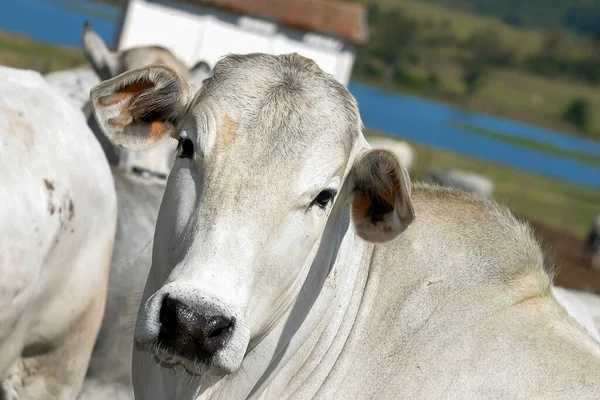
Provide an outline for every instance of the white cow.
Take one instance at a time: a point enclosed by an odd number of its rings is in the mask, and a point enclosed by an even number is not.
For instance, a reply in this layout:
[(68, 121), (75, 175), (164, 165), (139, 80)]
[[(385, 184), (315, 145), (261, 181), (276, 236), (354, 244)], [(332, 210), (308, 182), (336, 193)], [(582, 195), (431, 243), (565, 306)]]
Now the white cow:
[[(100, 79), (105, 80), (129, 70), (139, 68), (152, 64), (159, 64), (166, 65), (175, 70), (180, 75), (187, 79), (200, 85), (203, 79), (209, 76), (211, 72), (199, 67), (190, 69), (172, 53), (167, 49), (155, 46), (141, 46), (119, 51), (111, 51), (99, 35), (91, 29), (90, 24), (86, 22), (83, 27), (82, 34), (82, 45), (85, 55)], [(125, 170), (129, 171), (135, 167), (161, 174), (165, 176), (169, 173), (173, 160), (170, 156), (174, 153), (175, 146), (169, 141), (164, 141), (150, 149), (142, 152), (134, 152), (126, 151), (111, 145), (99, 131), (87, 104), (83, 110), (89, 118), (88, 122), (103, 147), (111, 165), (116, 165)]]
[(391, 151), (396, 155), (403, 166), (406, 170), (410, 171), (412, 167), (414, 160), (413, 149), (408, 143), (397, 140), (391, 138), (379, 137), (373, 137), (368, 139), (369, 145), (374, 149), (387, 149)]
[[(51, 72), (44, 76), (45, 80), (63, 94), (73, 106), (78, 109), (84, 110), (89, 102), (89, 93), (92, 88), (100, 82), (100, 80), (94, 71), (90, 68), (77, 68), (75, 69)], [(89, 117), (89, 112), (86, 116)]]
[(131, 361), (134, 327), (147, 276), (151, 265), (152, 243), (159, 208), (165, 189), (165, 180), (153, 178), (144, 178), (135, 174), (114, 168), (113, 173), (118, 203), (118, 214), (116, 238), (112, 256), (108, 295), (106, 303), (105, 313), (92, 356), (83, 390), (80, 396), (80, 400), (124, 400), (133, 398), (133, 390), (131, 380)]
[(600, 297), (595, 295), (567, 289), (559, 287), (553, 287), (553, 293), (558, 302), (564, 307), (566, 311), (588, 331), (593, 338), (600, 342), (600, 333), (597, 328), (600, 327), (600, 308), (598, 305), (600, 302)]
[[(144, 151), (134, 159), (130, 160), (132, 169), (140, 169), (136, 172), (129, 169), (113, 167), (112, 171), (117, 195), (118, 209), (118, 219), (116, 235), (112, 258), (108, 294), (103, 321), (90, 362), (87, 379), (80, 397), (82, 400), (101, 399), (109, 398), (119, 400), (133, 397), (131, 382), (131, 352), (133, 329), (139, 304), (151, 262), (152, 242), (158, 211), (166, 183), (162, 175), (168, 173), (165, 166), (172, 162), (173, 156), (167, 152), (150, 155)], [(89, 100), (89, 91), (100, 80), (92, 70), (81, 69), (55, 72), (45, 76), (45, 80), (72, 103), (74, 108), (81, 110)], [(85, 95), (88, 99), (85, 103), (79, 100)], [(103, 136), (101, 132), (96, 133)]]
[(580, 301), (584, 303), (587, 311), (591, 316), (597, 329), (600, 329), (600, 296), (596, 294), (586, 292), (570, 290), (569, 292), (577, 296)]
[(48, 85), (37, 72), (0, 67), (0, 346), (0, 399), (73, 399), (80, 389), (102, 318), (106, 296), (109, 269), (116, 224), (116, 197), (111, 173), (101, 148), (86, 124), (85, 117)]
[(488, 178), (482, 175), (477, 174), (456, 169), (449, 169), (445, 170), (437, 168), (432, 168), (425, 173), (424, 180), (426, 182), (438, 184), (447, 187), (459, 189), (477, 196), (482, 199), (490, 199), (492, 198), (494, 186), (492, 181)]
[(454, 190), (428, 186), (412, 187), (395, 155), (385, 150), (370, 150), (362, 134), (357, 104), (348, 91), (311, 61), (297, 55), (250, 54), (223, 58), (200, 90), (193, 89), (169, 67), (152, 67), (131, 71), (96, 86), (91, 93), (94, 112), (105, 133), (116, 144), (131, 148), (146, 147), (168, 135), (179, 140), (178, 157), (170, 174), (157, 223), (151, 268), (137, 322), (133, 367), (135, 392), (138, 399), (245, 398), (560, 398), (597, 399), (600, 395), (600, 345), (569, 317), (552, 296), (550, 275), (544, 270), (544, 256), (530, 229), (502, 208)]
[[(119, 208), (117, 230), (112, 262), (106, 311), (91, 360), (86, 381), (79, 399), (86, 400), (111, 398), (116, 400), (131, 398), (133, 394), (131, 382), (131, 354), (135, 319), (151, 262), (152, 240), (159, 208), (165, 188), (166, 177), (174, 160), (175, 145), (165, 139), (155, 148), (135, 152), (121, 151), (108, 142), (98, 128), (94, 116), (89, 114), (88, 122), (101, 141), (112, 163)], [(153, 47), (143, 47), (121, 52), (111, 52), (99, 36), (86, 24), (83, 31), (82, 41), (87, 56), (96, 71), (105, 79), (118, 72), (156, 62), (166, 64), (176, 69), (181, 73), (187, 73), (182, 63), (166, 50)], [(115, 71), (106, 66), (115, 66)], [(86, 93), (89, 99), (89, 89)]]
[[(118, 400), (132, 398), (130, 371), (132, 338), (136, 315), (151, 262), (152, 240), (159, 208), (166, 184), (162, 179), (113, 168), (114, 177), (119, 207), (119, 214), (115, 246), (112, 258), (111, 274), (105, 315), (88, 370), (88, 377), (79, 398), (83, 400), (102, 399), (109, 398)], [(91, 70), (76, 70), (55, 72), (45, 76), (51, 85), (56, 85), (63, 94), (76, 102), (75, 107), (83, 108), (82, 97), (88, 95), (89, 91), (99, 80)], [(393, 151), (404, 165), (412, 163), (412, 152), (410, 146), (395, 139), (369, 139), (369, 143), (372, 147), (387, 148)], [(576, 308), (576, 313), (572, 315), (584, 325), (591, 319), (590, 315), (580, 308)], [(567, 295), (556, 297), (569, 310), (573, 309), (569, 304), (571, 297)], [(146, 164), (143, 170), (153, 172), (152, 167)], [(564, 293), (566, 289), (560, 288)], [(159, 167), (159, 173), (163, 173)]]
[(102, 39), (91, 27), (90, 23), (86, 21), (83, 26), (82, 37), (82, 45), (84, 53), (101, 80), (106, 80), (133, 68), (156, 63), (165, 64), (176, 70), (178, 74), (183, 75), (187, 80), (189, 77), (189, 71), (186, 65), (167, 49), (159, 46), (143, 46), (121, 51), (114, 51), (110, 50)]
[[(112, 261), (108, 295), (103, 322), (91, 359), (85, 384), (79, 398), (85, 400), (111, 398), (116, 400), (131, 398), (133, 394), (131, 383), (131, 347), (136, 315), (151, 261), (153, 235), (159, 207), (165, 187), (165, 179), (173, 160), (174, 147), (168, 140), (152, 149), (134, 152), (123, 152), (108, 143), (100, 132), (89, 108), (89, 90), (101, 80), (94, 71), (87, 69), (54, 72), (45, 76), (46, 80), (67, 98), (74, 107), (83, 110), (93, 131), (101, 142), (108, 158), (114, 166), (112, 170), (116, 187), (119, 209), (117, 230)], [(110, 51), (99, 36), (85, 23), (82, 38), (84, 50), (95, 71), (101, 73), (103, 78), (110, 78), (110, 74), (145, 65), (153, 62), (164, 63), (185, 73), (185, 66), (166, 50), (149, 46), (118, 53)], [(191, 71), (190, 78), (200, 80), (209, 75), (210, 71), (203, 71), (200, 65), (199, 71)], [(108, 68), (106, 62), (118, 69), (113, 71)]]
[(88, 21), (84, 23), (82, 34), (82, 46), (85, 54), (97, 74), (102, 80), (106, 80), (126, 71), (148, 65), (155, 64), (160, 64), (167, 65), (172, 68), (181, 76), (188, 80), (196, 82), (200, 82), (210, 75), (210, 69), (206, 63), (200, 62), (190, 68), (168, 49), (160, 46), (140, 46), (118, 51), (111, 51), (106, 44), (98, 34), (93, 31)]

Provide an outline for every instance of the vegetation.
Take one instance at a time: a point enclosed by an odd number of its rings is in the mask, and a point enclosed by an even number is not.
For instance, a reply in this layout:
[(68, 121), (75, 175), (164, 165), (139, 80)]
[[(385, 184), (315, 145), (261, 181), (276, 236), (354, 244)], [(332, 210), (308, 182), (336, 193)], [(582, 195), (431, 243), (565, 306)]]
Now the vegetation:
[(42, 73), (46, 73), (54, 70), (67, 69), (82, 65), (88, 63), (82, 52), (74, 48), (50, 45), (35, 41), (24, 36), (7, 33), (0, 31), (0, 65), (5, 65), (17, 68), (30, 69), (36, 70)]
[(475, 92), (478, 87), (483, 83), (483, 79), (485, 75), (486, 71), (486, 64), (477, 59), (473, 59), (464, 62), (462, 66), (463, 70), (462, 75), (462, 79), (464, 83), (467, 95), (472, 96)]
[[(354, 79), (379, 86), (431, 97), (474, 109), (525, 121), (600, 139), (600, 62), (600, 39), (575, 37), (561, 30), (535, 31), (525, 28), (525, 19), (517, 13), (509, 18), (511, 25), (503, 20), (474, 15), (429, 3), (404, 0), (362, 0), (369, 5), (370, 40), (368, 45), (360, 49), (354, 71)], [(586, 124), (576, 118), (565, 118), (565, 111), (580, 97), (588, 100)], [(516, 24), (515, 19), (521, 19), (522, 23)]]
[[(444, 149), (422, 145), (414, 142), (409, 142), (415, 151), (416, 155), (411, 172), (412, 180), (421, 180), (426, 170), (431, 167), (454, 168), (485, 175), (494, 182), (494, 196), (496, 200), (508, 206), (512, 211), (555, 228), (569, 231), (578, 235), (584, 235), (589, 231), (590, 223), (597, 214), (600, 201), (600, 191), (585, 188), (537, 175), (524, 172), (517, 169), (464, 156)], [(366, 137), (386, 135), (378, 131), (367, 130)]]
[(578, 98), (568, 107), (563, 117), (564, 120), (573, 124), (579, 129), (584, 130), (588, 127), (590, 118), (589, 104), (587, 100)]
[(516, 0), (426, 0), (432, 3), (446, 6), (470, 12), (497, 18), (508, 24), (516, 26), (527, 26), (539, 28), (565, 28), (581, 34), (589, 34), (600, 33), (600, 0), (530, 0), (526, 1)]

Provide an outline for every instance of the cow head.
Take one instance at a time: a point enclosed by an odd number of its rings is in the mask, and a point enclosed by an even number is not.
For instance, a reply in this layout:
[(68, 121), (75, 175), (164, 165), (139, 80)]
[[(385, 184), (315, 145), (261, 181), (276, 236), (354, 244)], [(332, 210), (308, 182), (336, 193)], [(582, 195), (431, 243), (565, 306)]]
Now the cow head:
[(241, 56), (228, 56), (215, 65), (213, 75), (198, 89), (193, 89), (171, 69), (160, 65), (130, 71), (95, 87), (91, 94), (95, 114), (103, 130), (113, 143), (128, 148), (144, 148), (168, 135), (178, 141), (177, 158), (169, 177), (156, 228), (152, 268), (147, 286), (150, 296), (140, 307), (135, 336), (138, 349), (153, 352), (161, 365), (182, 364), (191, 374), (201, 374), (209, 370), (231, 373), (240, 366), (250, 341), (266, 333), (293, 305), (319, 247), (335, 239), (323, 237), (326, 222), (341, 224), (342, 214), (351, 204), (356, 234), (370, 242), (389, 242), (414, 220), (408, 176), (393, 153), (383, 150), (369, 150), (361, 132), (361, 122), (356, 103), (345, 87), (320, 70), (314, 62), (295, 54), (277, 56), (253, 54)]

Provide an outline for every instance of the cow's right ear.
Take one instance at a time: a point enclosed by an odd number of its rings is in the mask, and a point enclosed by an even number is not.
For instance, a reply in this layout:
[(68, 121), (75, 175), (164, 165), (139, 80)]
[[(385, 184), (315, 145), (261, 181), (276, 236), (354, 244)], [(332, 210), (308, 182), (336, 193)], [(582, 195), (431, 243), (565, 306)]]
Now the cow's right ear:
[(415, 214), (411, 198), (411, 184), (409, 174), (401, 165), (398, 159), (392, 152), (382, 149), (369, 150), (356, 161), (351, 171), (353, 197), (352, 202), (352, 216), (357, 233), (362, 238), (373, 243), (382, 243), (392, 240), (405, 230), (414, 220)]
[(111, 142), (119, 147), (136, 150), (150, 147), (168, 135), (175, 136), (180, 123), (187, 114), (193, 95), (188, 84), (175, 71), (165, 66), (157, 65), (129, 71), (95, 86), (91, 91), (90, 97), (94, 113), (100, 127)]

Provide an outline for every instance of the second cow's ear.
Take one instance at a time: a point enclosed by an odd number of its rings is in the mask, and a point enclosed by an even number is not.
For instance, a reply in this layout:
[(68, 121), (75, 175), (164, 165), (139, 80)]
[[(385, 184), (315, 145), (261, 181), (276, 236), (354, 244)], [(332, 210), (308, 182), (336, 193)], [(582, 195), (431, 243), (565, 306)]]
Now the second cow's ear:
[(395, 155), (388, 150), (370, 150), (355, 163), (351, 172), (353, 198), (352, 199), (352, 217), (358, 236), (370, 242), (381, 243), (394, 239), (410, 225), (415, 217), (414, 210), (411, 199), (411, 183), (408, 175)]
[(135, 70), (131, 70), (97, 85), (91, 91), (91, 103), (98, 123), (105, 134), (112, 143), (120, 147), (134, 150), (146, 148), (151, 146), (167, 136), (174, 136), (180, 123), (187, 114), (190, 103), (193, 97), (189, 85), (175, 71), (165, 66), (155, 65)]

